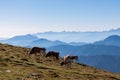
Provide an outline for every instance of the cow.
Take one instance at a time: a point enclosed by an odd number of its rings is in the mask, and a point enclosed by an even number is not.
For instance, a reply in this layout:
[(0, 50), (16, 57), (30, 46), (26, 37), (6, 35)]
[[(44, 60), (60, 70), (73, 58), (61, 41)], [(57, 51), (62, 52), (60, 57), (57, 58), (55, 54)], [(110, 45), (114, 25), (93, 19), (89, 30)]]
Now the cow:
[(37, 47), (33, 47), (28, 54), (31, 55), (31, 54), (35, 54), (36, 56), (37, 53), (41, 53), (41, 54), (43, 57), (46, 51), (46, 49), (44, 48)]
[(72, 60), (74, 60), (78, 61), (78, 56), (70, 56), (71, 61)]
[(78, 56), (72, 56), (68, 55), (64, 57), (63, 60), (60, 64), (61, 66), (65, 65), (67, 68), (71, 68), (71, 64), (73, 60), (78, 60)]
[(71, 68), (71, 60), (69, 55), (65, 56), (64, 56), (63, 60), (60, 64), (61, 66), (65, 65), (67, 68)]
[(46, 57), (51, 57), (52, 56), (56, 58), (58, 61), (59, 59), (59, 53), (58, 52), (50, 51), (46, 54)]

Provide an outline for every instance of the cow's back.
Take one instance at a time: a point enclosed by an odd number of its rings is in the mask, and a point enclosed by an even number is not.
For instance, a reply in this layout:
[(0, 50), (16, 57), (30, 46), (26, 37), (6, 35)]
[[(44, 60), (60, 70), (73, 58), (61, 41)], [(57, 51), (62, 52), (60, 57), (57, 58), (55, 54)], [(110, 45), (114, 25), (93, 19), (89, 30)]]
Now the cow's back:
[(39, 47), (33, 47), (30, 52), (29, 54), (36, 54), (38, 52), (39, 54), (40, 50)]

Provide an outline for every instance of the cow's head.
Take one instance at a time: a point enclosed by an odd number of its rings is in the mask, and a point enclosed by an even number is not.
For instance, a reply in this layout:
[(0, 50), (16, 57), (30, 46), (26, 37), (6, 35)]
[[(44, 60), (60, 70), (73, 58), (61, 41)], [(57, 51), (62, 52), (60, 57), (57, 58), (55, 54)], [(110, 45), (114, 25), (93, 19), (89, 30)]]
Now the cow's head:
[(59, 64), (62, 66), (65, 64), (63, 61)]

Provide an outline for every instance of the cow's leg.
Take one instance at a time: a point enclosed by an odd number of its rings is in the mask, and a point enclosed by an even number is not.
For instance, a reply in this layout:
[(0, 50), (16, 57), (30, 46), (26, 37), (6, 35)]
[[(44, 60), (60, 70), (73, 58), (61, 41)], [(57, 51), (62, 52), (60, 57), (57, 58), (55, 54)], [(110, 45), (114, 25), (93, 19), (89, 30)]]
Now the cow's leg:
[(69, 64), (69, 68), (71, 68), (71, 61)]

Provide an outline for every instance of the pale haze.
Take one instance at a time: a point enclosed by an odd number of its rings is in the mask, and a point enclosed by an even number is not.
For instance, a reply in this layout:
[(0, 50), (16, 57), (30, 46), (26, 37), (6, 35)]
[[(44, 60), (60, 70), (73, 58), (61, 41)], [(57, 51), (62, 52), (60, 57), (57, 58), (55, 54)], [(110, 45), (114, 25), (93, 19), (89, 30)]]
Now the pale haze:
[(120, 28), (120, 0), (0, 0), (0, 37), (11, 37), (17, 35), (21, 35), (25, 34), (50, 31), (54, 31), (58, 32), (63, 31), (103, 31)]

